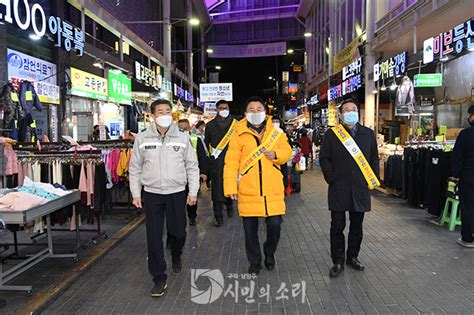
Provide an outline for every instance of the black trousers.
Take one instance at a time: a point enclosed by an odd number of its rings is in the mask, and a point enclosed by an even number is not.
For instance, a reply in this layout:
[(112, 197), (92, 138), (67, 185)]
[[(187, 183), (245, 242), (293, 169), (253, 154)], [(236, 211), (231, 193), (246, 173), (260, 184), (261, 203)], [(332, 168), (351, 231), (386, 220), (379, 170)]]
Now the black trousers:
[[(189, 220), (190, 219), (196, 219), (197, 215), (198, 204), (196, 201), (196, 204), (191, 206), (189, 205), (185, 206), (187, 207), (187, 212)], [(189, 191), (188, 186), (186, 186), (186, 190), (185, 191), (187, 197), (189, 193)]]
[[(331, 211), (331, 218), (330, 240), (331, 244), (331, 256), (334, 264), (344, 264), (346, 255), (345, 250), (345, 240), (344, 231), (346, 224), (346, 212), (341, 212)], [(357, 258), (359, 253), (363, 237), (363, 226), (364, 212), (360, 212), (350, 211), (349, 214), (350, 220), (350, 224), (348, 240), (347, 258)]]
[(144, 192), (144, 206), (146, 218), (147, 245), (148, 247), (148, 263), (149, 271), (153, 278), (154, 282), (161, 281), (166, 281), (167, 277), (166, 272), (166, 262), (164, 257), (163, 242), (163, 232), (165, 219), (169, 239), (171, 246), (171, 250), (172, 260), (176, 262), (180, 260), (186, 237), (186, 193), (183, 191), (175, 194), (163, 195)]
[[(247, 257), (251, 265), (261, 265), (262, 257), (258, 235), (258, 226), (259, 224), (258, 217), (243, 217), (243, 221), (245, 236), (245, 242)], [(281, 215), (276, 216), (265, 217), (267, 237), (263, 245), (264, 253), (267, 256), (273, 256), (277, 248), (280, 238), (281, 224), (283, 220)]]
[(233, 203), (232, 199), (228, 198), (227, 197), (225, 201), (213, 201), (213, 207), (215, 218), (216, 220), (221, 221), (223, 220), (223, 213), (224, 205), (225, 205), (228, 212), (232, 212), (233, 210)]
[(473, 236), (474, 230), (474, 186), (467, 186), (460, 187), (460, 191), (461, 215), (461, 222), (462, 220), (461, 232), (462, 240), (466, 242), (474, 242)]

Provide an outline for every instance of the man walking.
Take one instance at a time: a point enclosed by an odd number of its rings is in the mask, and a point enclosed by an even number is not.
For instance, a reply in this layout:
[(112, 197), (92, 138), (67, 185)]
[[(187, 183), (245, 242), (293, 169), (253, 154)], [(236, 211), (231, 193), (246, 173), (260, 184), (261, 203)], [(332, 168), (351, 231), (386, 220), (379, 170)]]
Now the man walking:
[[(353, 269), (361, 271), (365, 268), (358, 258), (363, 236), (363, 221), (365, 212), (371, 211), (370, 190), (378, 186), (379, 160), (376, 139), (373, 131), (359, 124), (358, 105), (352, 100), (346, 100), (341, 104), (340, 109), (342, 124), (327, 131), (320, 152), (320, 163), (326, 181), (329, 185), (328, 200), (329, 209), (331, 213), (331, 227), (330, 232), (331, 254), (334, 265), (330, 271), (330, 277), (338, 277), (344, 269), (344, 262)], [(349, 212), (350, 224), (347, 254), (345, 252), (345, 242), (344, 231), (346, 223), (346, 212)]]
[[(145, 207), (149, 270), (155, 284), (151, 292), (152, 297), (158, 297), (163, 296), (167, 287), (166, 282), (167, 278), (162, 239), (164, 222), (165, 218), (171, 246), (172, 264), (172, 271), (176, 276), (182, 272), (181, 256), (186, 236), (186, 205), (196, 205), (199, 186), (199, 171), (197, 157), (190, 140), (189, 136), (179, 131), (177, 125), (172, 122), (172, 104), (166, 100), (156, 100), (151, 105), (151, 115), (155, 123), (151, 125), (137, 136), (134, 145), (130, 165), (130, 187), (133, 198), (133, 204), (138, 208), (142, 207), (141, 197), (142, 187), (144, 187), (143, 199)], [(189, 188), (189, 194), (185, 194), (186, 184)]]
[(458, 179), (459, 185), (459, 193), (461, 205), (461, 219), (462, 223), (461, 232), (461, 238), (458, 239), (458, 244), (464, 247), (470, 248), (474, 248), (474, 242), (473, 238), (474, 228), (474, 105), (471, 105), (468, 111), (468, 119), (469, 127), (461, 131), (457, 138), (453, 152), (452, 167), (454, 177)]
[(234, 132), (235, 121), (230, 115), (229, 106), (228, 102), (224, 100), (221, 100), (216, 103), (217, 117), (208, 123), (205, 132), (205, 140), (206, 144), (210, 149), (210, 153), (209, 174), (211, 179), (213, 208), (215, 217), (215, 227), (221, 227), (223, 223), (223, 213), (224, 203), (226, 206), (227, 212), (229, 219), (233, 214), (233, 210), (232, 199), (224, 197), (223, 180), (224, 166), (225, 156), (227, 152), (229, 142)]

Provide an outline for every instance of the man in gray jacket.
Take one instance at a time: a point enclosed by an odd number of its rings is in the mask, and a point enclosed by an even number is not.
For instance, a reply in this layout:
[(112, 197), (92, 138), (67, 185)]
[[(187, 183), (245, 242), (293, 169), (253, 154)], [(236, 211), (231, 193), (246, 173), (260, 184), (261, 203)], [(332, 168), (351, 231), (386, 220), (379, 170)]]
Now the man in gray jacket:
[[(163, 295), (167, 287), (166, 263), (164, 258), (163, 243), (163, 230), (165, 217), (168, 234), (171, 238), (172, 270), (176, 276), (182, 272), (181, 255), (186, 235), (186, 205), (192, 205), (196, 204), (199, 185), (199, 170), (197, 158), (189, 136), (179, 131), (177, 125), (172, 122), (172, 104), (166, 100), (157, 100), (152, 103), (150, 110), (155, 123), (139, 134), (135, 141), (129, 167), (130, 177), (130, 187), (133, 199), (133, 203), (138, 209), (142, 207), (141, 197), (142, 187), (144, 187), (144, 201), (146, 220), (149, 271), (155, 284), (151, 292), (151, 296), (158, 297)], [(186, 185), (189, 185), (189, 195), (185, 193)]]

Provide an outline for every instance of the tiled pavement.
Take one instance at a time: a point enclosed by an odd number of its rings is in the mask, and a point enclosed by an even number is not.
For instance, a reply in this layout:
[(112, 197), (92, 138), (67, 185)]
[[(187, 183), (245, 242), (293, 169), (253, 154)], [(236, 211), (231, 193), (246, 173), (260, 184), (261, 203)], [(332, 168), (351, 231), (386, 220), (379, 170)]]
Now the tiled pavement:
[[(243, 230), (240, 217), (235, 217), (226, 221), (222, 228), (212, 227), (212, 217), (207, 194), (201, 200), (197, 227), (188, 228), (188, 238), (183, 256), (184, 272), (178, 277), (170, 276), (168, 282), (169, 288), (164, 298), (154, 299), (148, 296), (152, 283), (147, 270), (145, 228), (141, 226), (84, 275), (46, 310), (45, 314), (111, 314), (216, 314), (220, 313), (251, 314), (350, 314), (474, 314), (474, 250), (467, 250), (456, 245), (457, 234), (427, 222), (431, 218), (424, 210), (409, 208), (402, 200), (376, 193), (373, 199), (374, 211), (366, 216), (364, 241), (360, 258), (366, 265), (365, 272), (357, 272), (347, 269), (342, 277), (335, 279), (328, 278), (328, 271), (331, 265), (329, 254), (329, 226), (330, 218), (326, 201), (327, 188), (319, 171), (315, 170), (303, 175), (302, 193), (288, 198), (288, 209), (282, 228), (282, 237), (277, 253), (277, 265), (274, 271), (263, 270), (255, 283), (254, 303), (247, 303), (242, 295), (246, 289), (241, 290), (237, 302), (229, 293), (210, 304), (200, 305), (191, 301), (191, 269), (218, 269), (224, 274), (225, 280), (224, 288), (235, 287), (235, 279), (227, 279), (228, 273), (245, 273), (248, 266), (245, 254)], [(305, 304), (301, 300), (301, 295), (293, 298), (291, 286), (305, 281)], [(270, 284), (270, 301), (259, 297), (260, 288)], [(287, 299), (278, 299), (282, 292), (277, 292), (283, 281), (289, 290)], [(198, 289), (206, 290), (211, 284), (202, 277), (197, 282)], [(250, 284), (249, 280), (239, 279), (238, 283), (242, 288)], [(260, 226), (261, 242), (264, 238), (263, 222)]]

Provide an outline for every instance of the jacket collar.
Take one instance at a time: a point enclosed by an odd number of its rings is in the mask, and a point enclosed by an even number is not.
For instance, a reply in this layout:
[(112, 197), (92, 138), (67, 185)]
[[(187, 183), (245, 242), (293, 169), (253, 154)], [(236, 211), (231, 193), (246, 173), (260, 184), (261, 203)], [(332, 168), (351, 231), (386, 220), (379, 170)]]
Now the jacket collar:
[[(173, 122), (170, 126), (164, 137), (164, 138), (169, 137), (179, 137), (179, 133), (180, 133), (178, 126)], [(157, 136), (161, 138), (162, 138), (162, 136), (158, 131), (155, 123), (154, 123), (147, 127), (147, 133), (151, 135), (156, 137)]]

